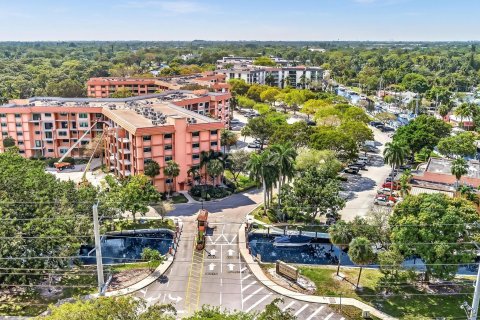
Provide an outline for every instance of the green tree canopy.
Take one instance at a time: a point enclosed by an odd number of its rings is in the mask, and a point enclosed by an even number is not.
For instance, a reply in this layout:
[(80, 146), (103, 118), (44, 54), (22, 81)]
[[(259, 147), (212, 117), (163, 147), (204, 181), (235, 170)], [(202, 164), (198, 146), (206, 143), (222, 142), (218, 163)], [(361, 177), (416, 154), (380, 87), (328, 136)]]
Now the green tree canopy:
[(439, 152), (448, 157), (451, 158), (458, 156), (462, 157), (473, 156), (476, 154), (477, 146), (476, 148), (475, 142), (477, 138), (475, 134), (471, 132), (463, 132), (456, 135), (447, 137), (440, 139), (437, 147)]

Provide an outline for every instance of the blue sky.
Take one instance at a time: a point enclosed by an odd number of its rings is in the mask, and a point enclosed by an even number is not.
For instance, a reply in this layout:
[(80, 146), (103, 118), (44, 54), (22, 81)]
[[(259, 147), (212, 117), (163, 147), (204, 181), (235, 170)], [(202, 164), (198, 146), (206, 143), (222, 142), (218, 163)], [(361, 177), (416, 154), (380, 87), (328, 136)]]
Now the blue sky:
[(19, 41), (54, 40), (190, 40), (198, 39), (213, 40), (389, 40), (393, 41), (410, 40), (480, 40), (480, 0), (203, 0), (0, 0), (0, 41), (15, 40)]

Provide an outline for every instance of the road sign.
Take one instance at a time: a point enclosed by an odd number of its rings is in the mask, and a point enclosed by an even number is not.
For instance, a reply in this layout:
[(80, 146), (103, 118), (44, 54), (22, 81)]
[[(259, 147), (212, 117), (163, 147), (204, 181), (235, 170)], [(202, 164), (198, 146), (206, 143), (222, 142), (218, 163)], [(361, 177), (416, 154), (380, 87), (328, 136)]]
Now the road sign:
[(298, 277), (298, 269), (295, 267), (291, 266), (280, 260), (276, 260), (276, 273), (294, 281), (297, 281)]

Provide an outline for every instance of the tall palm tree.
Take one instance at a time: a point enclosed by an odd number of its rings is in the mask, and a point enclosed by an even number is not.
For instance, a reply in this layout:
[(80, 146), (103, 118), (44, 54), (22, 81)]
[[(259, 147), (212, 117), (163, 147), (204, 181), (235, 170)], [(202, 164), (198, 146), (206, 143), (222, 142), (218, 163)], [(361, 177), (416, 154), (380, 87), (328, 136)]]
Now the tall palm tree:
[(169, 198), (171, 195), (172, 188), (174, 181), (174, 179), (179, 176), (180, 170), (179, 164), (172, 160), (170, 160), (166, 162), (166, 166), (164, 167), (163, 172), (165, 176), (169, 177), (170, 181), (169, 186)]
[(217, 159), (211, 159), (206, 166), (206, 170), (208, 174), (212, 179), (214, 185), (215, 178), (222, 174), (224, 170), (224, 166), (221, 160)]
[(224, 151), (222, 152), (226, 153), (227, 149), (227, 147), (229, 151), (231, 146), (236, 144), (238, 140), (238, 138), (236, 134), (232, 131), (224, 129), (222, 130), (221, 131), (220, 140), (222, 147), (223, 145)]
[(462, 158), (458, 158), (454, 160), (453, 159), (451, 166), (451, 172), (456, 178), (456, 188), (458, 189), (460, 185), (459, 182), (462, 176), (468, 173), (468, 164), (466, 160)]
[(402, 165), (407, 157), (408, 151), (408, 147), (403, 143), (396, 141), (386, 143), (385, 148), (383, 153), (384, 161), (392, 167), (392, 179), (391, 194), (393, 193), (394, 175), (395, 169)]
[(197, 166), (193, 166), (187, 171), (187, 175), (192, 177), (194, 183), (197, 182), (198, 182), (198, 180), (201, 176), (200, 170)]
[(249, 172), (250, 178), (263, 186), (264, 196), (264, 213), (266, 214), (268, 204), (267, 197), (269, 192), (268, 188), (271, 182), (269, 175), (273, 172), (272, 167), (274, 167), (274, 161), (272, 158), (272, 153), (268, 150), (266, 150), (261, 153), (252, 153), (248, 162), (247, 161), (246, 170)]
[(281, 205), (281, 187), (285, 184), (286, 180), (293, 178), (295, 171), (295, 160), (297, 153), (290, 142), (283, 144), (275, 144), (271, 146), (271, 150), (273, 155), (278, 172), (278, 192), (279, 190), (278, 199), (278, 204)]
[(477, 107), (475, 104), (469, 103), (463, 103), (455, 109), (454, 112), (455, 115), (460, 117), (460, 122), (462, 127), (464, 127), (464, 124), (463, 119), (468, 118), (473, 118), (474, 115), (477, 114)]
[(363, 266), (367, 265), (373, 262), (375, 258), (375, 255), (372, 248), (371, 242), (367, 238), (363, 237), (359, 237), (352, 240), (349, 245), (349, 250), (348, 254), (350, 258), (355, 264), (360, 265), (360, 269), (357, 281), (356, 287), (359, 288), (359, 282), (361, 277)]
[(154, 179), (159, 173), (160, 175), (160, 166), (157, 161), (152, 160), (145, 164), (144, 169), (144, 174), (152, 179), (152, 185), (154, 180)]
[(341, 220), (329, 227), (328, 232), (330, 236), (330, 240), (332, 244), (336, 245), (340, 250), (339, 257), (338, 256), (337, 277), (339, 273), (341, 262), (341, 258), (343, 254), (343, 250), (347, 248), (349, 243), (352, 241), (352, 233), (346, 222)]

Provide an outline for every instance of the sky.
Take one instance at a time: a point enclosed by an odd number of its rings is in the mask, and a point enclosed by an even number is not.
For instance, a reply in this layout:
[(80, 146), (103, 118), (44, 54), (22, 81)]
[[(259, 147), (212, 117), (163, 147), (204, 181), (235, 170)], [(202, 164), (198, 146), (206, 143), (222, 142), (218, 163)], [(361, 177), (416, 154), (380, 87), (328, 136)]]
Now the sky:
[(411, 41), (441, 41), (446, 40), (459, 41), (480, 40), (480, 0), (13, 0), (0, 0), (0, 41), (148, 40), (156, 41), (175, 40), (296, 40)]

